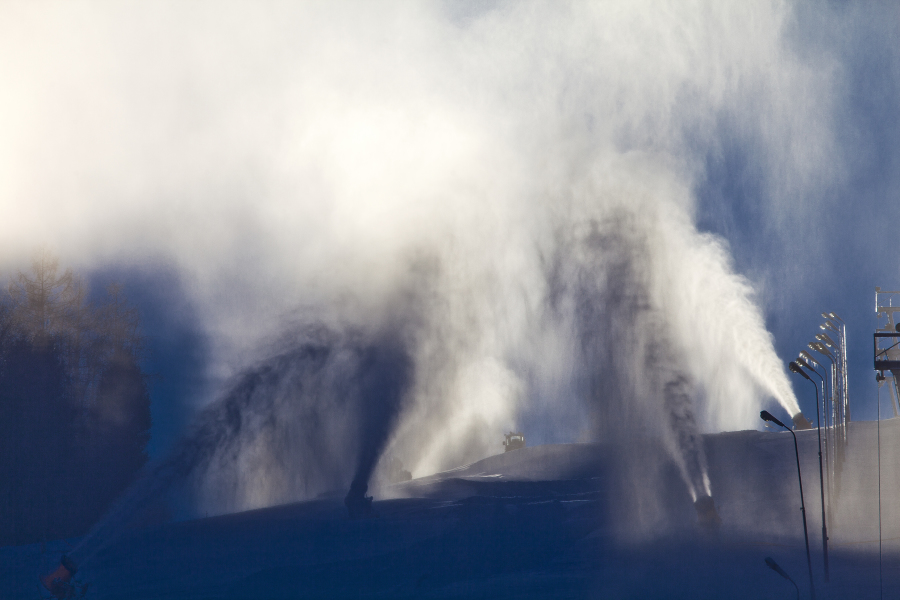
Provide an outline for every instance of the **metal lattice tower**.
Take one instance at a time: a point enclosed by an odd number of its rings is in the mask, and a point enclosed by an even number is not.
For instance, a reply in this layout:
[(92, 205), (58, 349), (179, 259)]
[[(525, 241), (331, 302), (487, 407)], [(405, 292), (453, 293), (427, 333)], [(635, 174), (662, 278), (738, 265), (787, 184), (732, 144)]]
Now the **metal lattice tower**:
[(900, 317), (896, 314), (900, 312), (900, 291), (884, 291), (876, 286), (876, 313), (879, 323), (874, 335), (874, 369), (884, 377), (887, 371), (891, 376), (894, 384), (888, 386), (891, 391), (892, 401), (892, 409), (895, 417), (899, 415), (898, 410), (900, 406), (900, 328)]

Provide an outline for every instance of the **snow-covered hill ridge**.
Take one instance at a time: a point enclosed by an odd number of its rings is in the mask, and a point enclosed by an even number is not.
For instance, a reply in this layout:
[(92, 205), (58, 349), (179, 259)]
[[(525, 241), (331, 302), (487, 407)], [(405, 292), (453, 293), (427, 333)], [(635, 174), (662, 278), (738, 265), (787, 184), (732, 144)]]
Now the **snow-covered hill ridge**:
[[(165, 525), (126, 534), (78, 572), (78, 581), (90, 583), (87, 599), (124, 598), (246, 599), (291, 598), (792, 598), (793, 587), (765, 566), (764, 557), (773, 557), (806, 590), (806, 565), (792, 435), (786, 432), (744, 431), (705, 435), (713, 493), (723, 524), (715, 535), (698, 529), (690, 498), (677, 470), (658, 447), (615, 448), (596, 444), (568, 444), (532, 447), (494, 456), (455, 470), (373, 490), (378, 518), (350, 521), (338, 497)], [(878, 596), (876, 423), (864, 422), (851, 424), (849, 447), (829, 525), (831, 580), (826, 586), (823, 572), (816, 430), (798, 432), (814, 576), (819, 598), (874, 598)], [(900, 515), (895, 505), (900, 461), (900, 419), (881, 423), (883, 522), (886, 594), (900, 591)], [(0, 549), (0, 598), (38, 599), (37, 574), (45, 572), (74, 541)]]
[(524, 480), (544, 480), (580, 478), (601, 470), (608, 461), (611, 449), (608, 445), (600, 444), (580, 443), (582, 444), (555, 444), (527, 447), (488, 457), (461, 467), (418, 479), (419, 482), (456, 477), (482, 477), (499, 476), (507, 479)]

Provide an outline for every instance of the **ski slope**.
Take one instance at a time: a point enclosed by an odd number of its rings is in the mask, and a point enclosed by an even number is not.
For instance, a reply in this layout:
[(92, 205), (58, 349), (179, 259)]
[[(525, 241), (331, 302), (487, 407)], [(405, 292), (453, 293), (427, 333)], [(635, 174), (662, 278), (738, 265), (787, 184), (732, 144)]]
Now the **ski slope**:
[[(350, 521), (342, 504), (342, 490), (315, 500), (228, 515), (168, 524), (126, 533), (81, 568), (75, 580), (90, 584), (85, 598), (108, 599), (503, 598), (794, 598), (794, 587), (763, 563), (770, 556), (798, 583), (802, 597), (810, 597), (793, 442), (788, 432), (741, 431), (704, 436), (714, 499), (723, 524), (716, 533), (698, 528), (691, 500), (676, 470), (658, 451), (615, 448), (598, 444), (571, 444), (530, 447), (502, 454), (447, 472), (373, 489), (377, 518)], [(829, 526), (830, 583), (824, 583), (816, 430), (798, 432), (814, 579), (818, 598), (879, 598), (877, 428), (874, 422), (851, 423), (850, 442)], [(900, 511), (897, 507), (900, 418), (881, 422), (884, 593), (891, 596), (900, 592)], [(11, 600), (41, 598), (37, 577), (51, 570), (74, 540), (0, 549), (0, 597)]]

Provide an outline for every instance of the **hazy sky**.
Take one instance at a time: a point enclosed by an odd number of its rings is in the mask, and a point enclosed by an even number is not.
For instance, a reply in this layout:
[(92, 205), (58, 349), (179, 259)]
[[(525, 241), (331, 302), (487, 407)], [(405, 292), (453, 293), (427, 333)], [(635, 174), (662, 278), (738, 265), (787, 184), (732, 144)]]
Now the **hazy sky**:
[[(576, 247), (590, 223), (627, 213), (649, 259), (646, 288), (689, 364), (685, 367), (707, 390), (705, 429), (757, 427), (753, 413), (782, 393), (772, 360), (789, 361), (818, 333), (819, 312), (835, 311), (849, 323), (851, 403), (855, 419), (875, 415), (871, 350), (874, 286), (900, 288), (895, 229), (900, 220), (900, 120), (900, 9), (889, 4), (661, 2), (313, 2), (6, 2), (0, 5), (0, 265), (6, 272), (25, 266), (36, 247), (47, 247), (97, 283), (119, 277), (144, 311), (155, 370), (155, 442), (166, 439), (184, 401), (191, 406), (207, 401), (216, 384), (258, 357), (260, 345), (321, 306), (361, 321), (384, 310), (415, 264), (440, 264), (431, 332), (460, 358), (446, 390), (460, 428), (529, 426), (540, 442), (579, 439), (583, 405), (563, 399), (578, 386), (566, 377), (563, 324), (535, 326), (549, 289), (545, 266), (570, 242)], [(566, 260), (570, 280), (612, 268), (576, 251)], [(792, 379), (802, 409), (812, 417), (812, 390)]]

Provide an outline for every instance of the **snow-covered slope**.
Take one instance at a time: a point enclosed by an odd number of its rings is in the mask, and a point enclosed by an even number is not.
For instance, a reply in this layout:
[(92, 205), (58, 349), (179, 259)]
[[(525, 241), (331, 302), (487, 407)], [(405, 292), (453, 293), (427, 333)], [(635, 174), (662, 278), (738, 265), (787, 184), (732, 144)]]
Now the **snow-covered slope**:
[[(348, 520), (339, 494), (313, 501), (155, 527), (126, 534), (83, 567), (76, 579), (90, 584), (87, 598), (261, 598), (791, 598), (795, 588), (764, 565), (769, 555), (793, 577), (806, 597), (809, 588), (792, 436), (788, 433), (744, 431), (705, 436), (714, 499), (724, 524), (715, 534), (698, 528), (691, 500), (675, 468), (655, 450), (634, 451), (595, 444), (574, 444), (531, 447), (488, 458), (448, 472), (375, 489), (377, 518)], [(816, 431), (798, 432), (814, 576), (819, 598), (876, 598), (879, 592), (876, 445), (876, 423), (852, 423), (849, 447), (829, 525), (831, 582), (824, 583)], [(900, 514), (897, 509), (900, 419), (882, 422), (882, 479), (885, 593), (900, 591)], [(37, 575), (48, 571), (72, 542), (0, 548), (0, 598), (39, 598)]]

